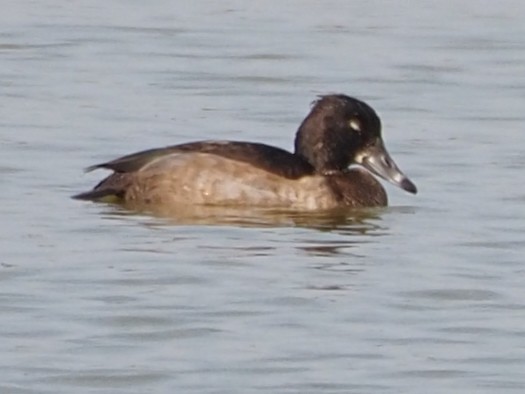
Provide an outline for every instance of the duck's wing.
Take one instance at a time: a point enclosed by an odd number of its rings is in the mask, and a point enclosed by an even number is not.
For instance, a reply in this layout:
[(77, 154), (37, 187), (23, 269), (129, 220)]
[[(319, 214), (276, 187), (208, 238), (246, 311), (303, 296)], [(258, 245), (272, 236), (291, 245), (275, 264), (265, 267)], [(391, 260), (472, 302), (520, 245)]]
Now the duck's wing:
[(129, 173), (138, 171), (156, 160), (175, 153), (205, 153), (217, 155), (225, 158), (247, 163), (275, 174), (294, 179), (313, 172), (313, 168), (307, 163), (295, 155), (283, 149), (259, 143), (232, 141), (200, 141), (143, 151), (118, 158), (112, 161), (91, 166), (86, 169), (86, 173), (101, 168), (112, 170), (117, 173)]
[(135, 172), (154, 161), (155, 160), (171, 154), (181, 151), (182, 144), (176, 146), (172, 146), (147, 150), (124, 156), (111, 161), (94, 165), (85, 169), (86, 172), (90, 172), (97, 169), (108, 169), (113, 171), (116, 173), (128, 173)]
[[(122, 199), (138, 173), (147, 168), (152, 168), (156, 163), (174, 160), (180, 154), (203, 153), (210, 154), (245, 163), (276, 175), (291, 179), (295, 179), (313, 173), (313, 168), (306, 162), (289, 152), (279, 148), (263, 144), (257, 143), (230, 141), (202, 141), (148, 150), (124, 156), (108, 162), (95, 165), (87, 168), (86, 171), (91, 171), (102, 168), (111, 170), (114, 172), (95, 186), (93, 190), (73, 196), (76, 199), (101, 201), (113, 201)], [(166, 170), (167, 166), (160, 166)]]

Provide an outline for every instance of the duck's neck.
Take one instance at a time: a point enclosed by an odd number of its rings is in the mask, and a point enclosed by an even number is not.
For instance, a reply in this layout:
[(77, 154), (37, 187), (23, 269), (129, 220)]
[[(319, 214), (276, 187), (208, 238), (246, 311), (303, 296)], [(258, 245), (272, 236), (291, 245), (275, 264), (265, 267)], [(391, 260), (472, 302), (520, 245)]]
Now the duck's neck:
[(295, 150), (294, 154), (311, 165), (317, 173), (326, 174), (343, 171), (350, 165), (348, 152), (346, 147), (329, 142), (317, 133), (310, 133), (304, 129), (303, 124), (297, 133), (295, 141)]

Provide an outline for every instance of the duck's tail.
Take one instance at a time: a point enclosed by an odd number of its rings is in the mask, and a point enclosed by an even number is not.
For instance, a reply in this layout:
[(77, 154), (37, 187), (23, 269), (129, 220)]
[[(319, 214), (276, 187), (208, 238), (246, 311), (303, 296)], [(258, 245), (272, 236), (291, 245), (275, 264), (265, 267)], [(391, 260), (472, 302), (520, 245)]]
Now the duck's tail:
[(71, 198), (79, 200), (98, 202), (111, 203), (121, 203), (123, 200), (123, 195), (122, 191), (117, 190), (113, 189), (94, 189), (94, 190), (77, 194), (72, 196)]
[(72, 196), (73, 199), (98, 202), (113, 203), (122, 203), (127, 189), (130, 183), (130, 178), (129, 174), (114, 173), (103, 180), (90, 191), (85, 192)]

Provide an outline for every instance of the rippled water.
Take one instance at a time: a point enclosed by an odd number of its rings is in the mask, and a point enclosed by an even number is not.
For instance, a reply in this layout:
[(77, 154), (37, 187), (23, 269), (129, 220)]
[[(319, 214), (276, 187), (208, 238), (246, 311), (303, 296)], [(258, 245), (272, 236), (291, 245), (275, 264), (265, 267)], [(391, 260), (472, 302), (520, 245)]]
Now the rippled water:
[[(7, 2), (0, 17), (0, 251), (0, 389), (1, 393), (160, 392), (207, 393), (380, 393), (522, 392), (525, 385), (525, 294), (523, 276), (525, 198), (524, 171), (525, 28), (522, 2), (388, 2), (342, 1), (192, 2), (54, 2)], [(199, 139), (234, 139), (262, 141), (290, 149), (294, 133), (317, 93), (342, 92), (367, 100), (382, 116), (387, 146), (402, 169), (416, 182), (421, 193), (414, 197), (387, 185), (392, 207), (336, 216), (206, 210), (175, 219), (137, 215), (109, 206), (72, 201), (68, 196), (91, 187), (103, 174), (82, 174), (83, 167), (137, 150)]]

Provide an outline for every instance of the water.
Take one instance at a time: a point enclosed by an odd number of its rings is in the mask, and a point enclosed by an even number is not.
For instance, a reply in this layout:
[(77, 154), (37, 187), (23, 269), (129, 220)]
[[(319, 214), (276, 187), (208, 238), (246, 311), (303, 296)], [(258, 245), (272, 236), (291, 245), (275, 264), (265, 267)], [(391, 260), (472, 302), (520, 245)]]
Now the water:
[[(337, 1), (197, 2), (54, 2), (6, 2), (0, 17), (0, 218), (0, 393), (133, 393), (156, 392), (211, 393), (450, 393), (522, 392), (525, 382), (525, 294), (523, 276), (525, 194), (524, 171), (525, 26), (521, 17), (525, 9), (522, 2), (356, 2)], [(421, 193), (414, 197), (387, 185), (391, 207), (343, 216), (207, 212), (174, 220), (131, 214), (113, 207), (70, 200), (68, 196), (91, 187), (103, 174), (82, 174), (83, 167), (137, 150), (199, 139), (235, 139), (261, 141), (291, 149), (294, 132), (317, 94), (340, 91), (367, 100), (382, 115), (386, 144), (401, 168), (415, 181)]]

